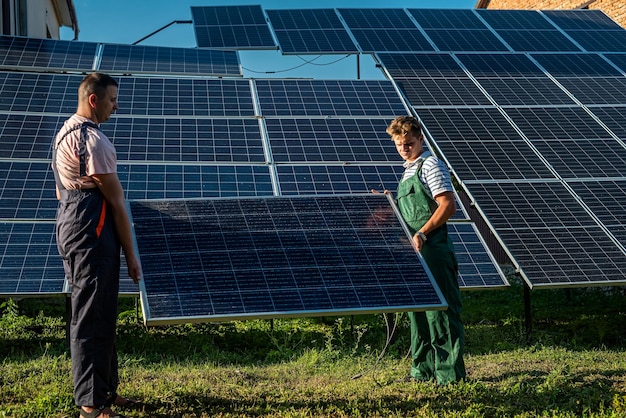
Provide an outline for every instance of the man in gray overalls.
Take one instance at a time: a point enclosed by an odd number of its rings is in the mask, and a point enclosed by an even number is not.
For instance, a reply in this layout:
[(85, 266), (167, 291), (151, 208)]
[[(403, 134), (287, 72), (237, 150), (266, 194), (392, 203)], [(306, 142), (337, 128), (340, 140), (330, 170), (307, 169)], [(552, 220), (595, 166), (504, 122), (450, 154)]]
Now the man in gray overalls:
[(129, 219), (126, 209), (123, 189), (117, 175), (117, 162), (115, 149), (109, 140), (99, 129), (98, 125), (108, 120), (113, 112), (118, 109), (117, 98), (118, 83), (107, 74), (93, 73), (84, 78), (79, 87), (77, 112), (66, 121), (54, 140), (52, 166), (55, 177), (58, 204), (56, 234), (59, 253), (63, 259), (65, 274), (72, 290), (71, 303), (70, 344), (75, 401), (82, 417), (101, 418), (120, 416), (111, 411), (110, 405), (130, 407), (138, 403), (117, 395), (118, 375), (117, 355), (115, 347), (120, 265), (120, 245), (124, 252), (130, 276), (136, 284), (141, 276), (141, 269), (134, 252)]
[(423, 257), (432, 273), (448, 304), (448, 309), (443, 311), (409, 312), (411, 327), (411, 345), (413, 361), (410, 378), (418, 380), (436, 380), (440, 385), (462, 380), (466, 375), (463, 357), (464, 330), (461, 318), (462, 302), (458, 284), (458, 265), (452, 243), (448, 235), (446, 222), (456, 211), (454, 192), (449, 173), (443, 162), (423, 149), (424, 138), (419, 120), (409, 116), (402, 116), (393, 120), (386, 131), (394, 142), (398, 152), (405, 161), (405, 170), (399, 184), (396, 198), (399, 209), (413, 237), (413, 243)]

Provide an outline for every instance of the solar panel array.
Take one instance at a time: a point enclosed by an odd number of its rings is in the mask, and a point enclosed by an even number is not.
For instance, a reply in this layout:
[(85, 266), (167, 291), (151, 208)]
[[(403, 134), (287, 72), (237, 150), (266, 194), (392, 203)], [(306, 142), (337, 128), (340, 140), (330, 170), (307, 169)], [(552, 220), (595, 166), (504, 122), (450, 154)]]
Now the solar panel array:
[[(624, 187), (626, 92), (625, 31), (599, 11), (509, 11), (487, 10), (355, 9), (263, 10), (256, 6), (192, 8), (197, 39), (223, 42), (208, 49), (159, 48), (0, 37), (0, 88), (1, 170), (5, 172), (0, 209), (4, 233), (15, 251), (17, 238), (40, 234), (27, 232), (50, 224), (55, 199), (45, 193), (52, 183), (46, 169), (49, 157), (48, 139), (75, 107), (74, 94), (81, 72), (102, 69), (119, 75), (121, 111), (103, 127), (114, 141), (120, 156), (120, 177), (130, 199), (190, 199), (296, 197), (363, 193), (373, 188), (394, 190), (401, 168), (384, 129), (391, 118), (411, 110), (423, 120), (430, 148), (442, 156), (472, 204), (450, 223), (461, 263), (461, 286), (469, 288), (507, 285), (469, 218), (486, 222), (530, 287), (605, 285), (624, 284), (625, 259)], [(242, 79), (237, 53), (226, 49), (277, 49), (290, 54), (318, 54), (373, 53), (390, 81)], [(42, 272), (31, 284), (14, 282), (5, 289), (51, 289)], [(16, 268), (19, 258), (5, 248), (7, 262), (0, 269)], [(20, 250), (43, 252), (43, 245)]]
[(142, 304), (145, 320), (148, 325), (195, 321), (308, 316), (442, 309), (447, 307), (431, 276), (422, 266), (419, 255), (413, 249), (406, 229), (385, 194), (352, 195), (319, 197), (281, 197), (246, 199), (141, 201), (130, 201), (130, 206), (143, 265)]

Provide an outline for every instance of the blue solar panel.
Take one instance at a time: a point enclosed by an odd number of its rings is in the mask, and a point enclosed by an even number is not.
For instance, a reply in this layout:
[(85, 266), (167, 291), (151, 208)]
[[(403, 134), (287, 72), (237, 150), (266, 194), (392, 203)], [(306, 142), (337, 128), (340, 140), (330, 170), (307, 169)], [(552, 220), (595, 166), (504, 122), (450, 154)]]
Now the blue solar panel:
[(612, 133), (621, 139), (626, 141), (626, 125), (624, 122), (626, 119), (626, 106), (616, 106), (612, 107), (595, 107), (591, 108), (592, 113), (598, 117), (604, 125), (608, 127)]
[(398, 180), (403, 170), (402, 166), (398, 164), (392, 166), (374, 165), (277, 165), (276, 169), (281, 190), (281, 194), (287, 196), (298, 195), (360, 193), (365, 193), (374, 189), (380, 191), (388, 190), (395, 191)]
[(242, 76), (238, 55), (235, 51), (223, 51), (193, 48), (174, 48), (150, 46), (104, 44), (98, 70), (103, 71), (129, 73), (186, 74), (221, 76)]
[(410, 13), (422, 28), (427, 29), (488, 29), (485, 25), (473, 11), (469, 9), (444, 9), (409, 9)]
[(553, 51), (564, 52), (568, 51), (577, 52), (582, 50), (568, 38), (556, 29), (552, 30), (523, 30), (519, 29), (509, 30), (500, 29), (497, 32), (507, 44), (511, 47), (513, 51), (522, 52), (544, 52)]
[(75, 75), (6, 72), (0, 72), (0, 112), (10, 112), (19, 113), (30, 112), (60, 114), (72, 114), (76, 109), (77, 92), (82, 77)]
[(392, 78), (410, 78), (433, 77), (467, 77), (467, 75), (450, 54), (445, 53), (403, 54), (380, 53), (376, 55), (384, 67), (389, 73)]
[(98, 44), (86, 42), (31, 38), (0, 35), (0, 68), (27, 69), (31, 70), (36, 69), (48, 71), (53, 70), (75, 70), (88, 71), (94, 69), (94, 64), (96, 57), (96, 52)]
[(273, 160), (278, 163), (285, 162), (333, 162), (346, 163), (381, 162), (398, 161), (398, 155), (388, 135), (385, 131), (389, 123), (389, 119), (314, 119), (292, 118), (271, 119), (267, 118), (266, 124)]
[(531, 10), (505, 10), (483, 9), (474, 10), (486, 21), (488, 25), (500, 32), (501, 29), (508, 30), (514, 29), (521, 30), (552, 30), (556, 28), (539, 12)]
[(266, 165), (176, 165), (118, 164), (118, 175), (128, 199), (168, 199), (210, 197), (252, 197), (273, 195), (273, 186), (269, 170)]
[(191, 7), (195, 33), (198, 46), (202, 48), (243, 49), (277, 49), (260, 6), (250, 5), (252, 6), (221, 6)]
[(266, 160), (258, 121), (251, 119), (227, 119), (155, 118), (118, 116), (113, 118), (102, 128), (116, 147), (118, 160), (157, 162), (217, 162), (240, 163), (262, 163)]
[(556, 77), (599, 77), (622, 76), (621, 72), (615, 68), (598, 54), (575, 53), (573, 54), (532, 54), (532, 58), (534, 59), (552, 75)]
[(622, 72), (626, 73), (626, 54), (604, 54), (604, 57), (607, 58), (618, 67), (620, 68)]
[(541, 12), (559, 27), (567, 31), (570, 30), (618, 30), (622, 29), (618, 24), (608, 17), (605, 13), (600, 10), (588, 10), (581, 9), (577, 10), (546, 10)]
[(491, 105), (491, 102), (473, 81), (468, 78), (424, 78), (418, 79), (407, 79), (397, 78), (397, 84), (414, 108), (437, 106), (472, 106)]
[(60, 116), (27, 115), (23, 114), (0, 114), (0, 154), (3, 158), (8, 160), (17, 159), (34, 159), (43, 160), (51, 158), (51, 144), (53, 139), (66, 117)]
[(146, 324), (156, 324), (195, 321), (211, 321), (258, 318), (403, 311), (412, 310), (440, 309), (446, 307), (432, 278), (424, 269), (386, 195), (367, 194), (346, 196), (245, 199), (130, 202), (139, 254), (143, 266), (142, 303)]
[(459, 265), (459, 287), (465, 290), (504, 287), (509, 285), (504, 274), (489, 252), (475, 225), (469, 222), (448, 222), (447, 225), (449, 235), (453, 243), (457, 260)]
[(456, 54), (456, 57), (460, 60), (470, 73), (476, 77), (546, 77), (545, 73), (524, 54), (515, 53), (505, 54)]
[(595, 51), (600, 52), (626, 52), (626, 31), (622, 30), (617, 30), (613, 31), (569, 31), (568, 34), (586, 50), (591, 52)]
[(547, 77), (543, 78), (523, 78), (519, 77), (513, 78), (506, 78), (480, 78), (479, 83), (497, 104), (503, 106), (524, 106), (567, 105), (572, 106), (576, 104), (569, 94)]
[(25, 160), (11, 162), (0, 160), (0, 186), (0, 219), (8, 220), (15, 219), (55, 219), (57, 203), (55, 192), (54, 179), (49, 162), (36, 162)]
[(579, 101), (585, 105), (618, 105), (626, 103), (626, 78), (622, 77), (593, 77), (595, 78), (587, 77), (583, 78), (575, 77), (559, 77), (558, 82), (565, 88)]
[(283, 54), (284, 53), (357, 53), (357, 49), (334, 9), (300, 9), (298, 10), (266, 10)]
[(0, 296), (8, 296), (19, 294), (23, 296), (28, 295), (59, 294), (63, 293), (64, 287), (64, 272), (61, 258), (58, 254), (54, 232), (55, 226), (54, 222), (17, 222), (9, 221), (0, 223)]
[(276, 116), (352, 116), (391, 117), (407, 113), (403, 103), (389, 81), (339, 80), (295, 80), (276, 79), (272, 80), (255, 80), (261, 114), (265, 117)]
[(433, 42), (439, 51), (509, 51), (509, 48), (489, 30), (443, 29), (428, 29), (424, 31)]
[(466, 186), (477, 205), (497, 231), (506, 249), (521, 269), (520, 273), (531, 286), (546, 287), (625, 284), (626, 258), (623, 251), (611, 238), (574, 196), (559, 182), (528, 182), (524, 183), (503, 183), (467, 184)]

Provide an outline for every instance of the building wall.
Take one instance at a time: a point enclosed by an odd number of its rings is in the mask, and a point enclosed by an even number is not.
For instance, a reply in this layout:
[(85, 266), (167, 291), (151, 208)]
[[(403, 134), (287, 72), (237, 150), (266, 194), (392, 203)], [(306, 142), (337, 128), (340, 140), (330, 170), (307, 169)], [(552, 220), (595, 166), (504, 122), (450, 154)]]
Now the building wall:
[(501, 9), (526, 9), (539, 10), (562, 9), (573, 9), (587, 6), (588, 9), (600, 9), (606, 14), (623, 27), (626, 27), (626, 0), (597, 0), (593, 1), (587, 0), (571, 0), (567, 1), (561, 0), (492, 0), (490, 1), (478, 1), (476, 8)]
[(0, 19), (0, 33), (9, 35), (24, 36), (36, 38), (45, 38), (60, 39), (60, 26), (67, 26), (71, 27), (73, 22), (70, 17), (70, 11), (67, 1), (63, 0), (0, 0), (0, 6), (2, 13), (2, 19)]

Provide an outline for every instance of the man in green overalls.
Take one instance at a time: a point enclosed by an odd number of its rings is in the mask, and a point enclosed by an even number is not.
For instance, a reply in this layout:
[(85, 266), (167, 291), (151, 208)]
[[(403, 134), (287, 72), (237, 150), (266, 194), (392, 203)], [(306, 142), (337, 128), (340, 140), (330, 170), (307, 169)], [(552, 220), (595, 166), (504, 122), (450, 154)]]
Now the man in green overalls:
[(443, 311), (409, 312), (411, 328), (411, 346), (413, 362), (409, 379), (422, 380), (435, 380), (440, 384), (446, 384), (464, 379), (466, 373), (463, 358), (464, 330), (461, 318), (462, 302), (458, 284), (458, 265), (452, 243), (448, 235), (446, 222), (456, 211), (454, 192), (449, 173), (443, 162), (423, 149), (424, 139), (420, 123), (417, 119), (409, 116), (401, 116), (393, 120), (386, 131), (394, 142), (398, 152), (405, 161), (405, 170), (397, 190), (397, 201), (398, 207), (413, 237), (413, 242), (416, 248), (422, 255), (432, 273), (448, 304), (448, 309)]

